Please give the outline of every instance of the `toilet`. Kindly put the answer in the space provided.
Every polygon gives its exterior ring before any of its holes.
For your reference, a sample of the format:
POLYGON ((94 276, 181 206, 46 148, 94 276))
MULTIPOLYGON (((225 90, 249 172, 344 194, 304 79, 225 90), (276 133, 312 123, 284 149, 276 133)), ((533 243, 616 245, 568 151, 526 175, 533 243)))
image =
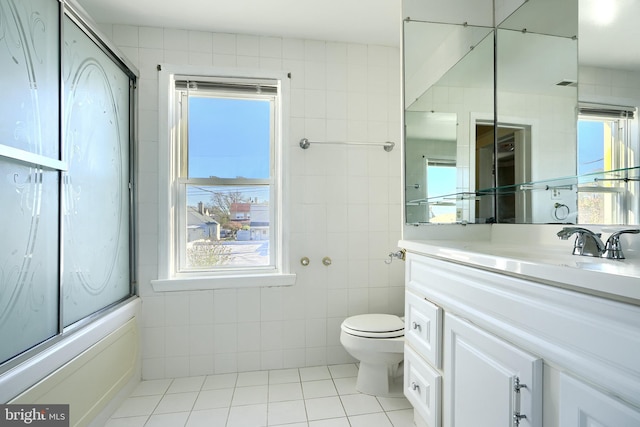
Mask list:
POLYGON ((379 396, 401 396, 403 379, 402 366, 404 346, 404 320, 398 316, 385 314, 365 314, 349 317, 342 323, 341 328, 340 342, 349 354, 360 361, 356 389, 362 393, 379 396))

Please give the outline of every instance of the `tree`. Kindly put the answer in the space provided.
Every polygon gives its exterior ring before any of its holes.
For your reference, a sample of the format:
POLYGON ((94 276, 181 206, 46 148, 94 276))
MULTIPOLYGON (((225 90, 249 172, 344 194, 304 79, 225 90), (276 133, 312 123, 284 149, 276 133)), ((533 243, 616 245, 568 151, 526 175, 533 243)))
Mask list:
POLYGON ((224 226, 232 220, 231 215, 231 208, 233 204, 242 203, 247 203, 247 198, 241 191, 231 191, 229 192, 214 192, 211 197, 211 205, 210 207, 212 215, 221 226, 224 226))

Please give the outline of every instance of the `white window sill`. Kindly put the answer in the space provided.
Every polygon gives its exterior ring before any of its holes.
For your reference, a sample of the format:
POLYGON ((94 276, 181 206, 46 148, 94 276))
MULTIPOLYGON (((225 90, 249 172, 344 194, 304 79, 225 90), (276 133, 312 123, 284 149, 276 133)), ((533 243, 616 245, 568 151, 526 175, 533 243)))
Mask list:
POLYGON ((290 286, 295 284, 296 278, 296 274, 262 274, 258 275, 243 275, 212 277, 177 278, 152 280, 151 284, 154 291, 159 292, 187 291, 198 290, 228 289, 258 287, 290 286))

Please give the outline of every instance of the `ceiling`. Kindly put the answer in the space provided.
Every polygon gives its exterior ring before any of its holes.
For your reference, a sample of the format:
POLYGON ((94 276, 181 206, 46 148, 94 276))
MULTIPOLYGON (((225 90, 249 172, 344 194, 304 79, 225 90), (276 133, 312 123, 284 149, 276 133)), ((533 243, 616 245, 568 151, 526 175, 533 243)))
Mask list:
POLYGON ((109 23, 197 30, 226 33, 235 33, 335 41, 393 46, 399 46, 401 34, 401 0, 230 0, 76 0, 97 23, 109 23))
MULTIPOLYGON (((238 33, 395 46, 400 46, 402 14, 402 0, 182 0, 178 2, 174 0, 76 0, 97 22, 200 30, 206 31, 238 33)), ((590 65, 603 65, 613 68, 640 70, 640 50, 636 44, 640 37, 640 26, 636 23, 640 14, 640 0, 578 0, 580 5, 580 20, 579 45, 581 62, 590 65)))

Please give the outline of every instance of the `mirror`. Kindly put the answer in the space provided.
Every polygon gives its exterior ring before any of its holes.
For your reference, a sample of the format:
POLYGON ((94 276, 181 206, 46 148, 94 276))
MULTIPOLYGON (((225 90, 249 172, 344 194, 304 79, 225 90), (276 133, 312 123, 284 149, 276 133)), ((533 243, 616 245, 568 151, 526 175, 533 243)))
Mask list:
POLYGON ((406 21, 404 25, 405 83, 405 172, 406 222, 415 224, 460 222, 474 215, 475 187, 470 179, 476 161, 470 155, 475 139, 475 120, 484 120, 488 123, 493 123, 493 28, 486 27, 414 21, 406 21))
MULTIPOLYGON (((602 54, 595 48, 594 34, 603 34, 602 24, 590 23, 587 12, 596 0, 548 0, 508 1, 495 11, 497 26, 476 27, 457 23, 427 22, 440 3, 417 11, 416 1, 405 0, 405 8, 425 21, 404 20, 405 141, 405 182, 406 222, 410 224, 448 223, 526 223, 639 224, 639 167, 640 161, 636 105, 640 104, 640 66, 630 64, 632 55, 613 40, 602 54), (599 59, 606 59, 609 64, 619 63, 625 70, 602 68, 599 59), (622 55, 615 62, 610 55, 615 45, 622 55), (580 106, 578 110, 578 74, 580 70, 580 106), (578 29, 580 33, 580 57, 578 53, 578 29), (617 86, 616 77, 625 80, 617 86)), ((617 16, 638 16, 626 9, 617 16)), ((625 3, 627 8, 640 6, 625 3)))

